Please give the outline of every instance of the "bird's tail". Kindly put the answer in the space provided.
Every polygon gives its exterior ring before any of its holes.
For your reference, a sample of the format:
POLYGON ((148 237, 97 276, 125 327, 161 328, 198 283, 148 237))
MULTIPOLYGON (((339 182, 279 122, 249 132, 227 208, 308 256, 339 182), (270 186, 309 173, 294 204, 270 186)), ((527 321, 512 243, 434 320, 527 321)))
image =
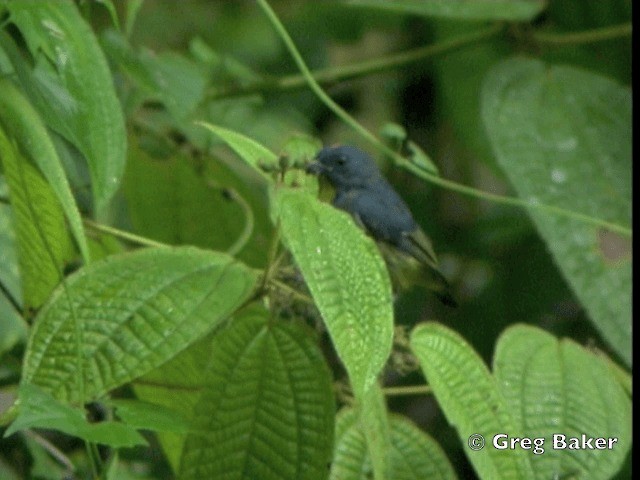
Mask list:
POLYGON ((457 303, 451 293, 451 289, 449 284, 443 275, 439 271, 423 265, 423 270, 428 269, 429 271, 424 273, 431 278, 428 287, 442 303, 450 307, 458 307, 457 303))

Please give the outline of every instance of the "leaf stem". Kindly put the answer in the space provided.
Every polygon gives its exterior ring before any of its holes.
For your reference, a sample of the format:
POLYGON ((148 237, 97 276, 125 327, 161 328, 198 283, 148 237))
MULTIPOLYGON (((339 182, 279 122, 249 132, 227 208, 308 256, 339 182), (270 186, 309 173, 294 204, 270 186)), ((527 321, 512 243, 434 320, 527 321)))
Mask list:
MULTIPOLYGON (((441 54, 450 52, 492 37, 502 31, 504 26, 500 23, 496 23, 487 28, 438 43, 351 64, 337 67, 331 67, 317 70, 310 72, 315 81, 324 85, 384 72, 415 63, 441 54)), ((210 99, 215 99, 277 91, 284 91, 304 88, 308 83, 307 78, 302 74, 294 74, 275 78, 269 78, 240 87, 233 87, 225 90, 213 92, 207 97, 210 99)))
POLYGON ((298 300, 306 304, 315 305, 314 300, 310 297, 302 293, 291 287, 285 283, 273 278, 270 279, 270 283, 279 289, 284 291, 291 295, 298 300))
POLYGON ((19 316, 22 312, 22 307, 16 298, 12 294, 2 281, 0 279, 0 293, 2 293, 10 304, 13 309, 14 309, 19 316))
POLYGON ((112 227, 92 221, 88 219, 84 219, 83 222, 85 226, 95 231, 109 234, 117 238, 144 246, 161 248, 162 247, 169 247, 169 245, 140 236, 112 227))
POLYGON ((388 387, 382 389, 383 393, 388 396, 416 395, 432 394, 432 390, 430 386, 426 385, 416 385, 412 386, 388 387))
POLYGON ((277 268, 278 264, 280 263, 281 257, 276 258, 281 236, 281 231, 280 222, 278 219, 269 247, 267 254, 267 263, 262 280, 259 290, 264 291, 267 285, 272 279, 273 273, 277 268))
POLYGON ((244 228, 234 243, 227 249, 226 253, 231 256, 237 255, 245 246, 248 242, 253 232, 255 224, 255 220, 253 212, 248 202, 235 190, 227 187, 224 191, 228 194, 230 199, 238 204, 244 213, 245 221, 244 228))
POLYGON ((630 37, 632 33, 632 23, 627 23, 578 32, 565 33, 536 31, 531 34, 532 37, 537 43, 561 46, 568 45, 577 45, 597 42, 627 37, 630 37))
POLYGON ((479 198, 501 204, 522 207, 526 209, 536 209, 549 212, 558 216, 562 216, 575 219, 590 224, 604 228, 626 237, 632 237, 632 229, 623 225, 611 222, 575 211, 552 205, 534 202, 515 197, 510 197, 479 190, 475 188, 439 177, 435 177, 427 174, 416 169, 410 169, 416 175, 440 187, 473 197, 479 198))
POLYGON ((34 431, 30 429, 28 429, 21 432, 27 437, 34 441, 62 465, 66 468, 69 473, 72 473, 76 471, 75 466, 69 458, 51 442, 34 431))

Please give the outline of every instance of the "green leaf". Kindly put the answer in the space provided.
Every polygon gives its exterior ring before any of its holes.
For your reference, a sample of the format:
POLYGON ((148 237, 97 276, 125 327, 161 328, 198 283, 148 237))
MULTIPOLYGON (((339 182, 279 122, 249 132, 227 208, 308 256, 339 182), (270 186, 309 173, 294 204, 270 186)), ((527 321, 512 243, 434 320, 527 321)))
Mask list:
POLYGON ((28 334, 27 324, 4 294, 0 291, 0 331, 2 334, 0 337, 0 357, 13 348, 16 344, 22 344, 26 341, 28 334))
POLYGON ((495 380, 477 353, 455 332, 437 323, 431 322, 417 325, 411 335, 411 348, 417 357, 431 387, 449 422, 456 427, 461 440, 466 443, 472 435, 481 435, 487 443, 484 449, 476 450, 465 446, 465 453, 481 478, 501 479, 520 478, 530 478, 533 474, 528 460, 530 453, 523 450, 496 450, 490 443, 495 435, 507 432, 511 435, 521 437, 521 433, 517 428, 506 403, 499 391, 495 380))
POLYGON ((132 223, 137 233, 164 243, 177 244, 187 244, 205 248, 223 250, 228 249, 240 235, 246 221, 242 208, 223 194, 222 189, 208 186, 189 163, 185 157, 180 155, 162 160, 154 160, 136 145, 132 145, 125 177, 124 188, 132 223))
POLYGON ((78 437, 89 442, 102 444, 111 446, 115 448, 147 445, 147 441, 133 428, 120 422, 107 421, 96 423, 89 423, 81 410, 63 404, 47 393, 34 385, 23 383, 20 387, 20 403, 18 416, 5 433, 6 437, 20 430, 32 428, 40 428, 57 430, 70 435, 78 437))
POLYGON ((94 0, 98 3, 103 5, 108 12, 112 22, 113 26, 119 29, 121 29, 118 15, 117 10, 112 0, 94 0))
POLYGON ((469 1, 461 0, 396 0, 392 1, 384 0, 344 0, 348 5, 382 9, 396 13, 440 17, 464 20, 501 20, 524 21, 531 20, 543 10, 546 4, 546 0, 475 0, 469 1))
POLYGON ((144 0, 131 0, 126 3, 125 28, 126 37, 130 37, 135 21, 140 10, 143 5, 144 0))
POLYGON ((165 159, 154 159, 134 141, 131 141, 124 183, 124 192, 128 210, 135 233, 169 244, 187 244, 200 247, 226 251, 252 266, 265 266, 268 253, 267 243, 272 234, 273 227, 269 218, 267 192, 261 183, 257 185, 253 180, 261 181, 246 165, 233 159, 229 163, 203 155, 196 164, 180 152, 165 159), (205 162, 205 169, 201 172, 198 166, 200 161, 205 162))
POLYGON ((151 403, 138 400, 122 399, 109 399, 104 402, 107 406, 115 407, 116 411, 116 416, 124 423, 138 429, 145 429, 157 432, 161 432, 166 431, 180 433, 187 433, 189 428, 188 421, 183 417, 181 413, 173 409, 155 403, 151 403))
MULTIPOLYGON (((394 414, 389 416, 389 449, 385 454, 390 465, 390 473, 388 477, 395 480, 445 479, 456 479, 455 472, 441 448, 434 439, 418 428, 404 416, 394 414)), ((371 478, 371 454, 367 452, 367 441, 362 418, 356 408, 343 408, 336 417, 336 436, 333 459, 329 479, 334 480, 365 480, 371 478)))
MULTIPOLYGON (((0 203, 0 282, 3 288, 0 292, 0 339, 0 358, 17 344, 26 342, 28 331, 26 322, 6 295, 10 295, 13 301, 21 307, 22 299, 17 250, 15 242, 15 234, 13 226, 12 212, 10 206, 0 203)), ((6 196, 6 185, 0 175, 0 195, 6 196)))
POLYGON ((234 318, 228 327, 214 338, 210 366, 206 376, 204 391, 195 411, 194 428, 197 432, 188 437, 182 457, 180 478, 189 479, 216 478, 309 479, 324 478, 330 456, 333 431, 334 406, 330 374, 320 351, 307 332, 294 324, 270 319, 270 314, 263 310, 252 310, 247 314, 234 318))
POLYGON ((631 99, 630 90, 602 77, 570 67, 550 67, 536 60, 512 59, 496 67, 486 78, 482 96, 482 116, 497 158, 520 197, 534 203, 548 204, 612 224, 611 229, 534 208, 529 212, 542 237, 546 242, 560 270, 604 338, 627 364, 631 364, 631 248, 629 235, 631 218, 631 99))
POLYGON ((390 478, 397 480, 444 479, 456 479, 454 470, 443 450, 435 440, 417 427, 405 417, 395 414, 390 416, 389 421, 391 429, 391 458, 392 474, 390 478))
POLYGON ((524 325, 516 325, 506 330, 499 339, 494 358, 494 373, 503 397, 517 425, 517 431, 530 438, 544 438, 544 453, 529 456, 536 477, 541 479, 566 476, 598 479, 611 478, 622 466, 631 446, 631 405, 630 398, 616 380, 604 359, 590 352, 568 339, 559 340, 538 328, 524 325), (582 434, 595 438, 617 438, 611 449, 553 449, 553 434, 581 438, 582 434))
POLYGON ((207 129, 223 140, 232 150, 266 179, 270 182, 274 181, 270 176, 266 174, 264 168, 279 168, 278 157, 268 149, 257 142, 239 133, 205 122, 197 122, 195 123, 207 129))
POLYGON ((57 398, 70 402, 91 400, 161 365, 202 336, 243 304, 252 293, 256 282, 256 273, 226 255, 194 248, 162 248, 143 250, 112 256, 83 268, 68 278, 39 313, 28 346, 23 369, 23 382, 36 384, 57 398))
POLYGON ((277 192, 275 208, 281 224, 283 239, 293 255, 301 271, 325 322, 339 356, 346 367, 356 396, 360 398, 375 382, 390 353, 393 333, 393 311, 391 285, 386 267, 374 242, 359 229, 347 214, 319 201, 311 196, 291 189, 281 189, 277 192))
POLYGON ((37 308, 44 303, 61 279, 65 260, 70 257, 72 246, 66 228, 63 211, 53 191, 37 170, 19 151, 0 128, 0 153, 9 189, 15 227, 24 308, 37 308))
POLYGON ((142 55, 141 60, 155 84, 161 101, 178 122, 185 122, 203 100, 208 80, 209 73, 205 67, 178 53, 168 52, 158 55, 142 55))
POLYGON ((4 78, 0 78, 0 124, 5 130, 10 138, 14 139, 21 151, 33 164, 37 165, 51 188, 55 193, 64 211, 72 232, 86 264, 91 260, 86 237, 84 233, 81 216, 74 199, 61 162, 47 131, 38 114, 31 105, 11 82, 4 78))
POLYGON ((9 52, 23 87, 40 112, 48 126, 59 133, 78 148, 87 159, 91 175, 96 211, 102 211, 118 188, 124 170, 126 149, 126 141, 124 120, 106 60, 90 27, 83 19, 74 3, 68 0, 52 2, 5 2, 10 14, 10 20, 20 30, 35 61, 33 68, 27 67, 19 54, 9 52))
POLYGON ((122 33, 109 29, 100 36, 101 44, 110 60, 119 67, 126 76, 134 88, 128 95, 136 98, 138 104, 144 101, 152 101, 162 103, 178 126, 183 124, 203 100, 206 86, 210 81, 210 73, 205 65, 199 64, 182 54, 170 51, 157 53, 146 49, 135 50, 122 33))
POLYGON ((329 476, 330 480, 358 480, 371 478, 371 466, 367 454, 367 446, 364 433, 361 428, 359 422, 359 413, 357 409, 353 408, 344 408, 336 415, 335 438, 334 453, 329 476))
MULTIPOLYGON (((22 304, 22 293, 21 289, 15 228, 12 207, 8 204, 0 203, 0 280, 10 295, 15 299, 17 303, 22 304)), ((0 196, 5 197, 9 196, 8 188, 4 176, 0 175, 0 196)), ((0 166, 2 160, 0 157, 0 166)))

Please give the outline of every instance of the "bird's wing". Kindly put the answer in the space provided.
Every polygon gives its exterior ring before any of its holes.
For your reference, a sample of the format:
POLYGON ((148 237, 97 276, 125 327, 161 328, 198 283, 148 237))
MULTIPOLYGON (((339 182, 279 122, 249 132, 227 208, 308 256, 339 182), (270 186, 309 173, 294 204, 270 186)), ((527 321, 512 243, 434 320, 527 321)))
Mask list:
POLYGON ((360 225, 364 227, 375 239, 385 241, 398 246, 402 239, 402 233, 414 229, 416 225, 407 207, 393 190, 383 191, 368 188, 366 189, 352 189, 346 192, 342 192, 334 199, 334 205, 350 213, 360 225))
POLYGON ((438 270, 438 261, 430 239, 422 230, 421 228, 417 227, 414 231, 405 233, 404 235, 406 242, 411 254, 419 260, 433 268, 438 270))

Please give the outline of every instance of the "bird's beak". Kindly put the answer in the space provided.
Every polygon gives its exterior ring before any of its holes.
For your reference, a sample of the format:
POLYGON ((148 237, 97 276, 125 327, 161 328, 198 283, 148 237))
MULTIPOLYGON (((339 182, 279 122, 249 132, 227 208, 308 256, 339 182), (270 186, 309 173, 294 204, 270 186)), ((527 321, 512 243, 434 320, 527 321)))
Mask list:
POLYGON ((323 165, 318 161, 315 161, 308 164, 305 169, 306 173, 311 174, 318 175, 324 173, 325 169, 323 165))

